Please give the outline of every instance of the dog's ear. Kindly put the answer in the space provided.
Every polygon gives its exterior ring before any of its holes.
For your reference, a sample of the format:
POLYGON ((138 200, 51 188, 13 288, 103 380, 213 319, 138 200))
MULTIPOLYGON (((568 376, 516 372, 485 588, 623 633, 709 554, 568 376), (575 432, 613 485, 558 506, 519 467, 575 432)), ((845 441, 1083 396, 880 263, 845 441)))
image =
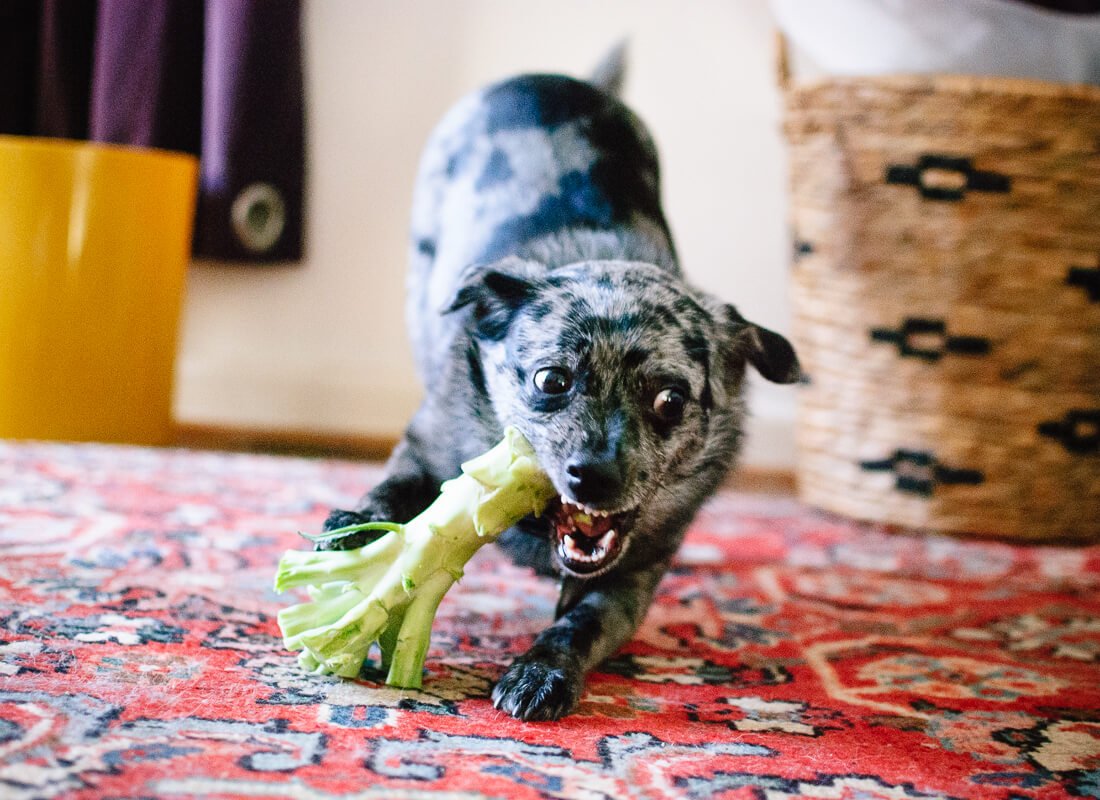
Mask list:
POLYGON ((733 305, 725 305, 727 328, 731 335, 735 350, 751 363, 764 378, 775 383, 788 384, 797 382, 801 376, 801 369, 796 353, 787 339, 781 335, 744 319, 733 305))
POLYGON ((478 338, 496 341, 503 339, 516 313, 533 298, 540 288, 538 281, 534 276, 545 270, 543 266, 517 257, 510 257, 490 264, 470 267, 463 273, 458 291, 443 313, 452 313, 467 307, 472 307, 471 315, 478 338))

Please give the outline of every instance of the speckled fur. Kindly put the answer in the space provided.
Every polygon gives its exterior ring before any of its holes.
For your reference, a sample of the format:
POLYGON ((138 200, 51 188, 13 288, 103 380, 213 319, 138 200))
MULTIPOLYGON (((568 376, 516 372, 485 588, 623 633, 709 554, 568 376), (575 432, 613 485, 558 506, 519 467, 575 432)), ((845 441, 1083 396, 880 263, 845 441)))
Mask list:
MULTIPOLYGON (((504 81, 463 99, 447 114, 427 144, 418 179, 412 219, 408 312, 411 339, 427 396, 388 463, 387 476, 353 511, 334 510, 325 529, 367 519, 408 519, 432 501, 441 481, 456 475, 462 462, 498 442, 506 425, 515 425, 530 440, 544 469, 564 494, 570 494, 566 464, 579 453, 610 453, 622 474, 621 490, 606 502, 608 508, 639 507, 637 518, 621 557, 602 574, 582 578, 563 568, 553 550, 546 520, 526 520, 498 541, 518 561, 563 578, 557 619, 507 671, 492 694, 496 706, 522 719, 554 719, 570 711, 583 689, 584 675, 632 636, 692 517, 732 466, 740 444, 745 364, 753 364, 769 379, 789 383, 799 374, 795 355, 783 337, 745 321, 735 309, 683 281, 660 204, 657 153, 645 128, 615 96, 597 86, 562 76, 536 75, 504 81), (668 385, 681 388, 688 399, 681 422, 667 425, 653 414, 654 396, 668 385), (532 376, 543 366, 565 367, 574 377, 568 393, 550 396, 538 391, 532 376)), ((622 74, 604 69, 607 86, 617 85, 622 74)), ((358 546, 364 539, 350 536, 335 547, 358 546)))

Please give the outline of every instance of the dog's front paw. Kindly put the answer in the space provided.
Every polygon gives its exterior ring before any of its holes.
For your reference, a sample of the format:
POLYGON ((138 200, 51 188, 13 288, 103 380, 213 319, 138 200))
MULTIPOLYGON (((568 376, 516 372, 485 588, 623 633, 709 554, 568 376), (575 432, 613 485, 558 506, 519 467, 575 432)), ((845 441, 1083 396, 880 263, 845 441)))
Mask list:
POLYGON ((545 660, 529 654, 516 660, 493 689, 492 695, 493 703, 496 708, 524 721, 543 720, 555 720, 569 713, 575 706, 581 694, 584 677, 579 669, 559 659, 545 660))
MULTIPOLYGON (((368 530, 351 533, 337 537, 321 539, 315 542, 315 550, 346 550, 361 547, 385 534, 385 531, 372 531, 368 530)), ((326 533, 342 528, 374 521, 374 517, 359 512, 339 509, 333 509, 322 525, 322 531, 326 533)))

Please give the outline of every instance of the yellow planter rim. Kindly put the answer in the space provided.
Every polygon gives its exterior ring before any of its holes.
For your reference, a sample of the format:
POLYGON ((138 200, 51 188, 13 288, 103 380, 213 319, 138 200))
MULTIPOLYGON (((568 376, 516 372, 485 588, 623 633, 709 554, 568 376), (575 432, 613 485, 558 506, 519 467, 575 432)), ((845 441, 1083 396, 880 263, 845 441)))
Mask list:
POLYGON ((133 158, 147 160, 151 158, 167 162, 177 162, 181 164, 197 165, 199 158, 189 153, 158 148, 51 137, 0 134, 0 149, 6 149, 31 152, 53 152, 61 154, 95 153, 110 158, 133 158))

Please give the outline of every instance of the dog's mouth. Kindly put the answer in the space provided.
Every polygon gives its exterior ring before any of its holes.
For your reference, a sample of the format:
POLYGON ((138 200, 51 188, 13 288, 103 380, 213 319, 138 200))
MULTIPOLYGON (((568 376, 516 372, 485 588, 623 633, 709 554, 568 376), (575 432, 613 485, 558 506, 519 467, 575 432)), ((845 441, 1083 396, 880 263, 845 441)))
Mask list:
POLYGON ((563 497, 549 511, 558 558, 568 571, 577 575, 591 576, 609 569, 623 553, 628 543, 628 537, 637 515, 637 508, 609 512, 574 503, 563 497))

